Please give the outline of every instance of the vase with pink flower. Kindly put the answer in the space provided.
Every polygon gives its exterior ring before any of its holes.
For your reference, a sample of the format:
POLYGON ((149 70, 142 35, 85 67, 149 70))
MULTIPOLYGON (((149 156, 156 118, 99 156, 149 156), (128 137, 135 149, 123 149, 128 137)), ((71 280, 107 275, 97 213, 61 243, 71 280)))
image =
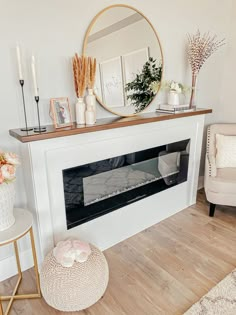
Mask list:
POLYGON ((15 223, 15 219, 13 215, 13 211, 15 196, 15 190, 14 185, 16 168, 19 164, 19 160, 16 154, 7 152, 0 152, 0 231, 4 231, 10 227, 15 223))

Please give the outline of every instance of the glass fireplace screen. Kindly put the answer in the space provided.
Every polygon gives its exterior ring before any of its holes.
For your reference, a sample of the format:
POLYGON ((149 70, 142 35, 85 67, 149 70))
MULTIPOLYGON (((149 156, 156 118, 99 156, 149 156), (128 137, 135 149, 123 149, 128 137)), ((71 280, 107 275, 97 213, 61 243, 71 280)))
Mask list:
POLYGON ((190 139, 186 139, 181 141, 165 145, 123 155, 63 170, 63 177, 65 204, 67 223, 67 228, 69 229, 90 220, 132 203, 181 183, 187 180, 189 157, 190 139))

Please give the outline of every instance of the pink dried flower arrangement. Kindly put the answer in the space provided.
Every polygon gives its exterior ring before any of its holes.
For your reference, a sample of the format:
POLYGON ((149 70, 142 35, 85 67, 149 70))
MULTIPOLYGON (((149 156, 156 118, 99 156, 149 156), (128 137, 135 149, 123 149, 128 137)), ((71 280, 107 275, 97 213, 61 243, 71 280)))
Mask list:
POLYGON ((209 32, 202 35, 199 30, 193 35, 188 34, 188 42, 187 53, 192 72, 192 91, 190 101, 190 108, 192 108, 194 104, 195 98, 195 94, 197 78, 201 68, 211 55, 216 52, 219 48, 225 44, 225 39, 218 40, 216 35, 211 36, 209 32))
POLYGON ((14 153, 8 152, 4 152, 0 151, 0 184, 7 183, 9 183, 15 180, 16 167, 20 164, 18 156, 14 153))

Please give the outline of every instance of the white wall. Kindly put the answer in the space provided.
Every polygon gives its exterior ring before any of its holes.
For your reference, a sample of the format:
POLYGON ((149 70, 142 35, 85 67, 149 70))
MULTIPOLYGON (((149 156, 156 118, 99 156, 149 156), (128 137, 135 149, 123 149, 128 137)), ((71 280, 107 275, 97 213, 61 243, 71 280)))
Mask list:
POLYGON ((223 57, 225 60, 225 64, 224 73, 222 73, 220 91, 220 99, 217 105, 217 121, 220 122, 232 123, 236 123, 236 110, 235 87, 236 65, 236 5, 236 1, 233 1, 231 11, 229 31, 226 39, 228 43, 226 49, 225 54, 223 57))
MULTIPOLYGON (((81 52, 84 34, 91 20, 100 10, 109 5, 118 2, 113 0, 88 1, 76 0, 0 0, 0 67, 1 71, 0 82, 0 99, 1 103, 0 120, 0 148, 6 150, 12 150, 19 153, 19 143, 8 135, 8 129, 19 127, 23 125, 22 105, 17 73, 15 50, 16 41, 21 44, 24 54, 25 89, 29 121, 32 125, 36 122, 35 107, 32 90, 30 67, 30 57, 33 52, 37 60, 37 66, 39 70, 40 104, 43 121, 50 122, 48 115, 48 104, 51 97, 69 96, 72 105, 75 101, 70 60, 75 51, 81 52)), ((218 0, 176 0, 148 0, 144 1, 126 0, 122 2, 135 7, 146 15, 153 24, 159 35, 162 44, 164 56, 164 75, 166 79, 173 79, 190 84, 190 70, 187 62, 185 50, 186 42, 186 33, 196 32, 197 28, 203 31, 211 31, 220 37, 226 37, 228 45, 215 54, 203 68, 199 77, 198 105, 204 107, 213 107, 214 113, 207 122, 218 121, 222 119, 226 121, 235 121, 235 106, 233 102, 235 67, 236 34, 235 29, 236 8, 235 1, 231 0, 222 1, 218 0)), ((17 178, 17 195, 16 206, 27 206, 24 185, 24 175, 20 167, 17 178)), ((10 249, 0 250, 0 259, 10 255, 10 249)), ((99 107, 97 112, 99 117, 110 116, 107 112, 99 107)))

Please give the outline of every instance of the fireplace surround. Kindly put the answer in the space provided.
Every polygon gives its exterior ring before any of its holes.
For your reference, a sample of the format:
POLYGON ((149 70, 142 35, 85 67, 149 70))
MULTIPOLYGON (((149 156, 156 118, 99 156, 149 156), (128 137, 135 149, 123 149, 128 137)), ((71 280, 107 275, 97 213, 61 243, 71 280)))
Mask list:
MULTIPOLYGON (((92 243, 103 250, 160 221, 194 203, 196 198, 204 115, 176 119, 102 131, 39 141, 30 142, 24 145, 25 161, 32 175, 27 182, 28 199, 32 209, 35 209, 35 213, 38 224, 40 251, 43 257, 59 241, 68 237, 79 237, 92 243), (116 158, 122 156, 131 157, 132 153, 157 148, 158 153, 153 157, 162 160, 158 167, 159 172, 165 173, 165 151, 171 150, 169 144, 185 141, 184 147, 178 149, 174 152, 189 151, 187 180, 181 182, 177 185, 166 185, 169 189, 164 189, 158 193, 152 194, 135 202, 128 203, 115 210, 92 219, 75 226, 67 226, 63 174, 66 170, 110 159, 114 165, 116 158)), ((171 178, 167 176, 166 181, 171 178)))
MULTIPOLYGON (((205 115, 212 111, 201 109, 191 113, 183 113, 172 115, 150 113, 127 119, 104 119, 98 120, 96 126, 88 127, 73 127, 67 130, 55 130, 50 126, 47 133, 25 135, 19 130, 11 130, 10 134, 22 142, 21 147, 27 197, 27 207, 33 212, 37 252, 40 265, 45 256, 54 246, 58 241, 71 237, 79 238, 92 243, 101 250, 108 248, 149 227, 195 203, 198 183, 198 177, 205 115), (121 156, 131 157, 133 153, 149 150, 154 148, 159 148, 154 158, 159 160, 150 165, 158 164, 157 170, 163 177, 162 184, 168 188, 126 204, 113 211, 109 212, 68 229, 66 213, 63 177, 63 171, 109 159, 116 171, 120 170, 117 158, 121 156), (185 141, 184 147, 179 148, 170 147, 173 143, 185 141), (172 169, 178 166, 183 171, 178 174, 172 169), (178 177, 178 184, 171 181, 178 177), (188 167, 183 167, 182 163, 187 163, 188 167)), ((0 261, 0 279, 5 279, 16 273, 15 263, 11 258, 0 261), (11 274, 4 272, 11 269, 11 274)), ((32 266, 30 249, 21 249, 21 259, 24 270, 32 266)), ((147 165, 144 170, 147 172, 147 165)))

